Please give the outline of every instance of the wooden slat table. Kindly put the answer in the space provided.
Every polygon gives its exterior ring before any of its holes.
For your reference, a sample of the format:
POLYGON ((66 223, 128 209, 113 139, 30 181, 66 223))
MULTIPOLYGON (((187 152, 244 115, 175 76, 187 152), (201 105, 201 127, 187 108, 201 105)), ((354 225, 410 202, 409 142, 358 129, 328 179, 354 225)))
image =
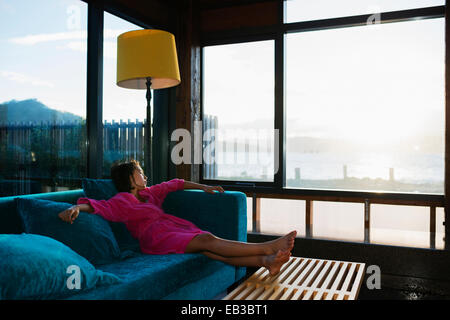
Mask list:
POLYGON ((270 276, 269 272, 266 268, 262 267, 225 297, 224 300, 355 300, 358 296, 364 275, 365 263, 360 263, 296 257, 291 257, 288 262, 283 265, 279 273, 274 276, 270 276))

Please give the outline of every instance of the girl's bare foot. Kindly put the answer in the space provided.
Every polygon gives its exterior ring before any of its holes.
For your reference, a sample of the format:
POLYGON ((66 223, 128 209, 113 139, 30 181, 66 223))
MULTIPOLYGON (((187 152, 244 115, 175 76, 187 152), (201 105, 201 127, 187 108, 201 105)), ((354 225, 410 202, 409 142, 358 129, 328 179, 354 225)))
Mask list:
POLYGON ((283 264, 290 260, 289 259, 292 254, 288 251, 280 250, 275 254, 269 255, 265 257, 264 266, 265 267, 269 270, 269 275, 273 276, 279 273, 281 268, 283 264))
POLYGON ((284 236, 272 241, 270 241, 266 243, 267 247, 266 255, 276 254, 279 250, 286 251, 291 251, 294 245, 295 238, 298 232, 294 230, 284 236))

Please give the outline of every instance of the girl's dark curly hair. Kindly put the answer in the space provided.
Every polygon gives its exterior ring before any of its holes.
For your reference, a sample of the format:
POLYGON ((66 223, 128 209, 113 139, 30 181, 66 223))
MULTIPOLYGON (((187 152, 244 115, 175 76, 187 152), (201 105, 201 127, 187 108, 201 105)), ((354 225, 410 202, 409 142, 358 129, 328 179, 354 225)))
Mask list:
POLYGON ((133 177, 134 171, 140 169, 140 165, 138 161, 135 160, 131 160, 126 162, 117 162, 112 165, 111 170, 111 177, 114 184, 118 192, 130 192, 135 187, 132 187, 130 179, 134 179, 133 177))

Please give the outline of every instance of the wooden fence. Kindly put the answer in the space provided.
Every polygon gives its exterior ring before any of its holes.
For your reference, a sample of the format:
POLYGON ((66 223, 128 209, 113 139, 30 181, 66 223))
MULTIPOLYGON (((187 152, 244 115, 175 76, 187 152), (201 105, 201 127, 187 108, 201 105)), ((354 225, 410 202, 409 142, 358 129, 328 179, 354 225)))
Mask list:
MULTIPOLYGON (((23 194, 58 190, 61 186, 72 188, 81 186, 80 179, 86 176, 87 140, 85 122, 26 122, 0 123, 0 195, 23 194)), ((116 160, 132 158, 142 162, 144 151, 144 128, 145 122, 138 121, 104 122, 103 127, 103 165, 105 169, 104 173, 109 174, 109 167, 116 160)))

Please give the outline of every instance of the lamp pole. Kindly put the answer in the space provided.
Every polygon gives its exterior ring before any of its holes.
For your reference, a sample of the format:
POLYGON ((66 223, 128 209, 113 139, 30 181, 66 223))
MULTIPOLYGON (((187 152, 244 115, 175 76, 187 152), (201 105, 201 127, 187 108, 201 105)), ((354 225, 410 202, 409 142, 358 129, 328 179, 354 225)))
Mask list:
POLYGON ((153 183, 152 166, 152 148, 151 125, 152 120, 151 117, 151 109, 150 102, 152 97, 151 92, 151 78, 147 76, 146 80, 146 84, 147 90, 146 94, 147 104, 146 114, 145 137, 145 153, 144 158, 146 173, 145 173, 149 180, 151 184, 153 183))

